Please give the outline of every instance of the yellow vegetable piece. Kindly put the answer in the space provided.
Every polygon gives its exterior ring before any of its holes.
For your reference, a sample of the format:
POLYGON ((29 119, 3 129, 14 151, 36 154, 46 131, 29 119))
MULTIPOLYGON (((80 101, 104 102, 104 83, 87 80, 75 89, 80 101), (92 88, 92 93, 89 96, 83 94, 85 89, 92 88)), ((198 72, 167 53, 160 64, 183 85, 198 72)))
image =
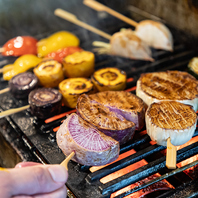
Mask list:
POLYGON ((92 75, 91 79, 93 83, 94 84, 98 91, 120 91, 125 89, 126 87, 126 83, 127 77, 125 72, 117 68, 111 67, 113 68, 104 68, 97 71, 92 75))
POLYGON ((14 76, 20 73, 26 72, 28 70, 34 67, 40 62, 42 61, 42 59, 37 57, 37 56, 31 54, 21 55, 18 59, 17 58, 13 64, 11 64, 4 66, 5 69, 3 73, 3 79, 5 80, 9 80, 14 76))
POLYGON ((27 55, 23 55, 18 58, 14 63, 14 68, 13 68, 16 73, 21 73, 26 71, 30 69, 35 67, 36 65, 42 61, 42 59, 37 57, 37 56, 30 54, 25 54, 27 55))
POLYGON ((78 38, 73 34, 69 32, 65 31, 59 31, 46 38, 40 40, 37 44, 37 49, 38 57, 43 57, 50 53, 51 52, 56 51, 59 49, 71 46, 79 46, 80 42, 78 38))
POLYGON ((34 73, 37 77, 39 80, 41 85, 45 87, 58 87, 59 83, 64 79, 64 75, 62 66, 58 61, 54 60, 50 60, 46 59, 48 60, 44 60, 37 65, 34 69, 34 73))
POLYGON ((77 77, 89 77, 93 74, 95 66, 95 57, 93 53, 88 51, 82 51, 80 52, 76 52, 72 54, 65 57, 63 61, 63 64, 65 72, 65 76, 70 77, 68 78, 77 77))
POLYGON ((67 79, 62 81, 59 85, 59 90, 63 97, 63 101, 65 105, 71 108, 75 108, 77 103, 78 97, 82 94, 84 93, 87 94, 95 93, 95 91, 93 83, 92 84, 91 80, 84 78, 69 78, 67 79))
MULTIPOLYGON (((7 81, 8 81, 14 76, 18 74, 14 71, 15 70, 11 68, 10 70, 5 70, 3 73, 3 79, 7 81)), ((8 67, 10 66, 8 65, 7 65, 8 67)), ((6 66, 5 65, 5 67, 6 67, 6 66)))

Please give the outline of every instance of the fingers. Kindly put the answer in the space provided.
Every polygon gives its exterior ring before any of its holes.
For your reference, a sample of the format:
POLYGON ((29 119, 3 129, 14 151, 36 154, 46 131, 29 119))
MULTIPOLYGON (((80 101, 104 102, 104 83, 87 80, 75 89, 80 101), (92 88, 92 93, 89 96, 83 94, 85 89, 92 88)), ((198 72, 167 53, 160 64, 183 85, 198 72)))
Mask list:
POLYGON ((18 196, 14 196, 11 198, 66 198, 67 196, 67 189, 65 185, 64 186, 58 189, 57 190, 50 193, 40 194, 32 196, 22 196, 24 195, 18 196))
POLYGON ((30 166, 41 165, 41 163, 31 162, 22 162, 18 163, 15 167, 16 168, 21 168, 30 166))
POLYGON ((68 176, 68 174, 65 168, 59 165, 35 165, 33 166, 29 166, 21 168, 11 169, 8 174, 8 175, 10 179, 10 186, 9 184, 10 192, 10 196, 19 195, 31 195, 54 192, 64 186, 67 180, 68 176))

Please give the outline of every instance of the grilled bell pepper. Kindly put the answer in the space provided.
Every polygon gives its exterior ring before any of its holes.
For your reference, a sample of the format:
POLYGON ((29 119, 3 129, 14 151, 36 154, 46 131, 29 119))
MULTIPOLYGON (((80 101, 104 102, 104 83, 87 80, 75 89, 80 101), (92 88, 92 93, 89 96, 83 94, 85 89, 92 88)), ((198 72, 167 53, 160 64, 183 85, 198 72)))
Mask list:
POLYGON ((79 47, 71 46, 72 47, 68 47, 61 49, 60 49, 56 51, 54 51, 46 55, 46 58, 51 58, 55 60, 56 60, 61 63, 63 62, 63 58, 78 51, 82 51, 83 50, 79 47))
POLYGON ((37 65, 33 70, 34 74, 36 75, 39 80, 41 85, 48 88, 49 87, 54 88, 52 87, 57 87, 60 82, 64 79, 64 75, 62 65, 57 61, 55 60, 51 60, 47 59, 49 60, 44 60, 37 65))
POLYGON ((68 78, 75 77, 89 77, 93 74, 95 65, 95 57, 93 53, 91 52, 86 51, 82 51, 80 52, 76 52, 64 58, 63 63, 64 68, 65 72, 65 76, 70 77, 68 78))
POLYGON ((14 76, 18 74, 29 70, 30 69, 31 69, 37 65, 38 63, 42 61, 42 59, 37 57, 37 56, 31 54, 21 55, 18 59, 17 58, 13 64, 13 68, 9 69, 11 70, 6 70, 6 67, 10 67, 11 66, 10 64, 3 67, 5 67, 5 72, 3 72, 3 79, 5 80, 9 80, 14 76))
POLYGON ((99 92, 100 91, 120 91, 125 89, 126 85, 126 83, 127 77, 125 72, 117 68, 111 67, 113 68, 104 68, 97 71, 92 75, 91 79, 93 83, 99 92))
POLYGON ((198 57, 195 57, 191 59, 188 65, 188 69, 189 73, 193 75, 197 80, 198 78, 198 57))
POLYGON ((19 56, 27 54, 32 54, 36 55, 37 53, 37 45, 38 40, 30 36, 20 36, 13 38, 9 40, 3 45, 2 50, 3 48, 2 55, 5 56, 19 56))
POLYGON ((40 40, 37 44, 38 57, 43 57, 52 52, 65 47, 74 46, 79 46, 80 41, 79 40, 75 35, 69 32, 65 31, 60 31, 53 34, 46 38, 40 40))
POLYGON ((91 80, 84 78, 69 78, 67 79, 62 81, 59 85, 59 90, 63 97, 63 101, 65 105, 66 106, 71 108, 75 108, 77 103, 78 97, 82 94, 84 93, 89 94, 94 93, 95 91, 93 83, 92 84, 91 80))

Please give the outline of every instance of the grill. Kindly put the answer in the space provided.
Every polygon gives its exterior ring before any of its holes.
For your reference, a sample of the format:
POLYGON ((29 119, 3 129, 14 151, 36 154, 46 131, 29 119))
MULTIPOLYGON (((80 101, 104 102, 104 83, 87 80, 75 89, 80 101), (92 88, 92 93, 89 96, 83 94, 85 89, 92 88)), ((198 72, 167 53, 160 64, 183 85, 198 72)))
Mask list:
MULTIPOLYGON (((184 165, 179 163, 198 154, 198 142, 195 140, 198 135, 198 129, 196 129, 193 139, 195 141, 177 151, 177 157, 178 169, 174 170, 168 170, 165 166, 165 162, 166 158, 164 154, 165 147, 154 144, 146 133, 146 129, 144 128, 136 133, 133 140, 122 146, 120 152, 120 158, 111 164, 96 170, 96 168, 84 166, 78 164, 70 160, 68 167, 70 176, 66 184, 76 198, 103 198, 114 197, 119 198, 127 196, 132 197, 139 197, 144 195, 147 197, 197 197, 198 191, 196 185, 198 181, 197 172, 198 159, 184 165), (113 173, 115 178, 107 182, 103 182, 103 178, 113 173), (117 177, 121 169, 126 169, 124 175, 117 177), (128 186, 130 186, 124 191, 118 191, 128 186), (136 168, 132 167, 133 164, 136 168)), ((22 160, 40 162, 44 164, 50 163, 51 164, 61 163, 65 157, 56 144, 56 133, 57 129, 65 118, 76 110, 63 107, 61 114, 46 120, 39 120, 30 114, 29 110, 24 111, 7 117, 0 120, 1 133, 6 141, 13 147, 22 160)), ((196 55, 196 49, 193 47, 189 47, 190 42, 186 34, 169 26, 174 38, 174 52, 169 52, 152 49, 155 62, 150 62, 126 59, 105 55, 96 55, 96 70, 105 67, 117 67, 127 72, 128 79, 126 91, 130 91, 135 94, 136 82, 141 73, 148 72, 172 70, 178 70, 183 71, 187 70, 187 65, 190 59, 196 55)), ((77 27, 73 27, 72 32, 80 38, 82 48, 88 50, 92 50, 92 40, 102 40, 104 39, 85 30, 81 30, 77 27)), ((16 100, 9 92, 1 95, 0 100, 0 107, 1 111, 26 105, 28 104, 26 100, 16 100)), ((100 24, 107 28, 109 33, 113 33, 124 27, 129 27, 121 22, 115 25, 115 20, 108 16, 105 23, 100 24)), ((0 57, 0 63, 3 67, 6 61, 11 63, 16 58, 10 57, 11 58, 0 57)), ((2 89, 8 86, 7 82, 3 81, 2 76, 0 76, 0 88, 2 89)), ((50 35, 50 31, 49 33, 35 36, 39 39, 50 35)))

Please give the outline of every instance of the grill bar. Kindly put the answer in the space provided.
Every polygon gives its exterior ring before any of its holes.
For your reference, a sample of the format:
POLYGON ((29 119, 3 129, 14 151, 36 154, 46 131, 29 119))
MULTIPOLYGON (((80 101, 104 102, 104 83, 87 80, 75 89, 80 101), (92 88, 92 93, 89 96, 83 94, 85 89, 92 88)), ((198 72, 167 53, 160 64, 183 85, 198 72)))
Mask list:
POLYGON ((123 197, 138 191, 151 185, 164 179, 166 179, 176 174, 180 173, 185 170, 194 166, 198 164, 198 160, 195 160, 197 161, 191 163, 187 165, 182 167, 183 168, 177 168, 177 169, 163 175, 150 181, 131 190, 121 194, 121 195, 116 196, 115 198, 123 198, 123 197))
MULTIPOLYGON (((165 168, 165 164, 166 156, 164 156, 152 162, 127 174, 120 177, 105 184, 101 184, 99 187, 100 191, 101 189, 102 194, 108 194, 116 191, 129 185, 145 178, 153 174, 158 172, 162 169, 165 168)), ((177 162, 180 162, 185 159, 191 157, 196 154, 197 154, 198 148, 198 143, 194 143, 182 149, 177 152, 177 162)))

